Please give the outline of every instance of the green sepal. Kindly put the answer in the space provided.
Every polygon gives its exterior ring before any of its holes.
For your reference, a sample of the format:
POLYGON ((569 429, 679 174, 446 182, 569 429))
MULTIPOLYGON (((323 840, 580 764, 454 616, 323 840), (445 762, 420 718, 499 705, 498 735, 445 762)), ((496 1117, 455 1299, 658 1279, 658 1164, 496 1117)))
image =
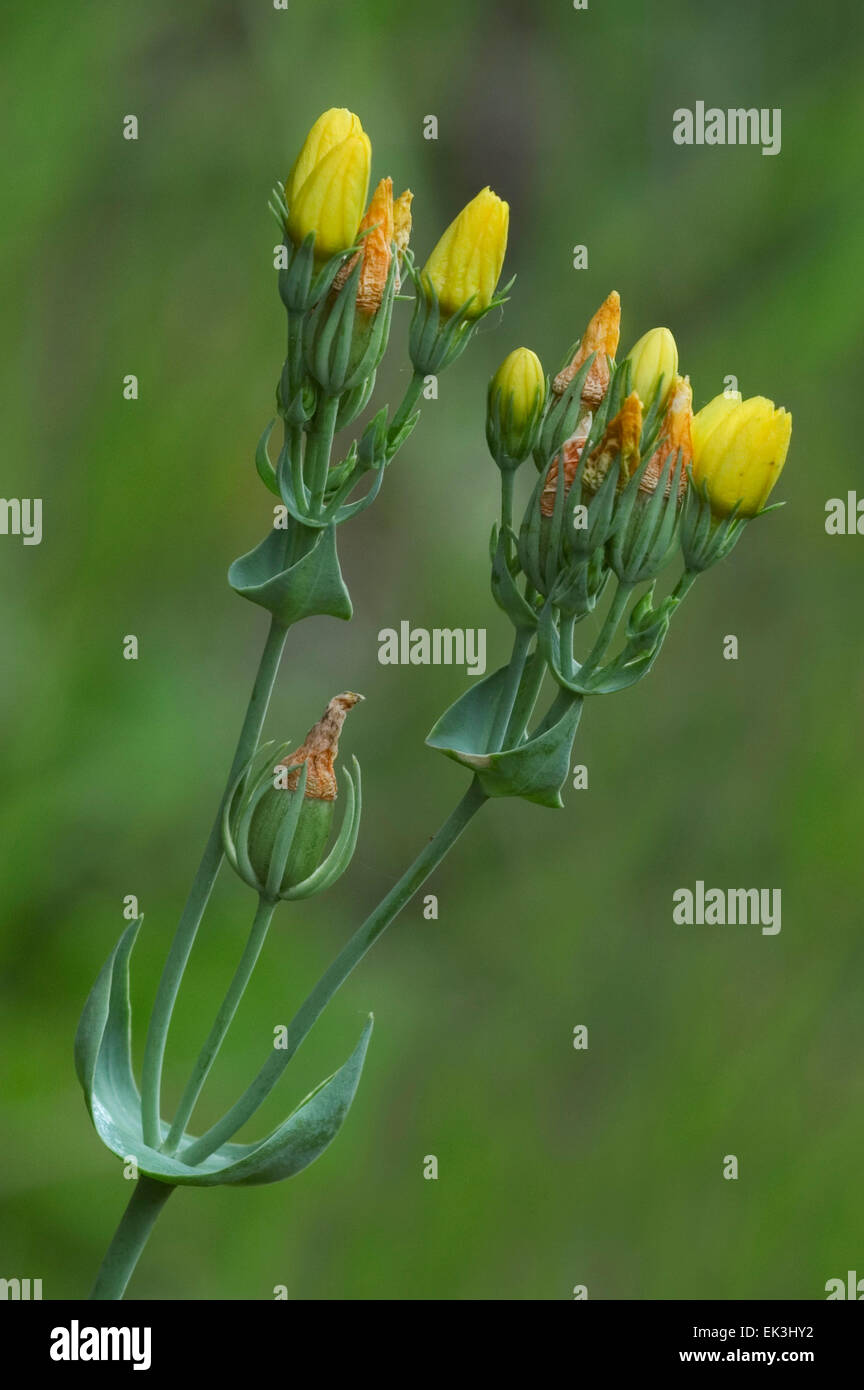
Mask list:
POLYGON ((347 783, 347 800, 339 833, 329 853, 318 865, 308 877, 280 896, 285 900, 293 901, 307 898, 329 888, 344 873, 351 861, 356 847, 362 811, 362 783, 360 767, 356 757, 352 757, 355 779, 347 768, 342 769, 343 780, 347 783))
MULTIPOLYGON (((687 468, 688 487, 683 509, 680 532, 681 545, 686 569, 692 573, 702 572, 728 555, 739 540, 747 521, 738 515, 740 503, 736 505, 729 516, 721 519, 714 517, 706 485, 699 487, 694 478, 691 466, 687 468)), ((774 510, 778 504, 763 510, 774 510)))
MULTIPOLYGON (((621 523, 621 518, 615 505, 618 493, 621 465, 620 455, 610 466, 599 488, 587 504, 587 526, 578 529, 571 525, 565 528, 563 534, 565 553, 578 560, 586 560, 592 556, 612 538, 621 523)), ((572 486, 578 486, 580 476, 578 470, 572 486)), ((575 503, 571 511, 575 513, 575 503)))
POLYGON ((353 421, 365 408, 371 398, 376 380, 377 368, 362 381, 350 390, 343 393, 341 397, 334 427, 337 433, 353 421))
MULTIPOLYGON (((306 1096, 282 1124, 263 1140, 245 1144, 228 1142, 193 1167, 182 1160, 182 1147, 193 1141, 193 1136, 184 1134, 179 1155, 169 1157, 143 1141, 140 1100, 133 1072, 131 1054, 131 1011, 129 997, 129 957, 141 922, 140 918, 125 930, 96 980, 84 1008, 75 1041, 76 1068, 93 1124, 106 1147, 125 1162, 133 1158, 140 1173, 159 1181, 182 1186, 261 1185, 296 1175, 320 1156, 336 1136, 350 1108, 359 1083, 373 1021, 371 1016, 355 1049, 343 1066, 306 1096)), ((159 1122, 163 1138, 168 1135, 169 1125, 164 1120, 159 1122)))
MULTIPOLYGON (((484 792, 491 797, 520 797, 537 804, 553 808, 562 808, 561 789, 568 773, 572 746, 581 713, 582 701, 575 696, 550 726, 525 738, 516 747, 498 752, 488 752, 500 698, 508 676, 508 667, 503 667, 473 686, 444 713, 427 736, 426 743, 475 773, 484 792)), ((536 691, 533 670, 527 683, 536 691)), ((518 713, 514 718, 521 723, 518 713)))
POLYGON ((456 360, 466 348, 477 326, 486 315, 506 302, 515 277, 494 295, 489 305, 479 314, 471 316, 473 295, 450 317, 442 317, 438 296, 431 282, 417 270, 410 251, 405 251, 404 263, 415 287, 415 303, 409 333, 409 354, 416 372, 422 375, 437 375, 456 360))
POLYGON ((421 413, 419 409, 413 413, 400 425, 396 427, 390 426, 387 437, 387 446, 388 462, 401 449, 413 431, 420 418, 421 413))
POLYGON ((298 247, 286 235, 284 243, 287 253, 285 266, 280 268, 278 274, 278 286, 281 299, 289 313, 297 315, 305 314, 328 293, 342 264, 359 250, 359 245, 352 246, 323 262, 318 262, 314 254, 315 232, 311 231, 298 247))
POLYGON ((323 296, 309 315, 304 328, 305 361, 309 374, 329 396, 341 396, 363 386, 377 368, 388 342, 395 287, 397 257, 393 254, 381 303, 374 315, 366 316, 358 312, 356 300, 362 261, 358 260, 334 297, 323 296))
POLYGON ((594 610, 605 588, 611 573, 605 562, 605 549, 601 546, 589 557, 576 561, 561 572, 550 594, 550 602, 565 616, 580 621, 594 610))
POLYGON ((228 571, 228 583, 239 595, 267 609, 280 621, 288 626, 310 616, 325 615, 348 621, 353 612, 350 596, 343 580, 336 547, 335 526, 331 524, 319 531, 309 551, 291 566, 284 566, 286 532, 273 528, 258 546, 233 562, 228 571))
POLYGON ((572 436, 580 419, 587 413, 587 408, 582 404, 581 397, 585 382, 596 357, 596 352, 590 355, 576 373, 560 396, 555 396, 554 392, 547 393, 547 408, 544 415, 534 456, 534 462, 539 471, 545 474, 564 443, 572 436))
POLYGON ((317 408, 319 394, 314 384, 307 379, 291 394, 289 379, 291 367, 290 359, 286 359, 276 392, 277 408, 280 416, 288 426, 297 429, 303 429, 312 418, 317 408))
POLYGON ((653 493, 647 496, 638 490, 650 460, 650 455, 644 459, 625 487, 618 500, 613 534, 608 551, 609 564, 621 582, 633 585, 655 578, 666 563, 675 542, 682 514, 678 499, 682 465, 682 452, 679 448, 668 497, 664 493, 667 474, 665 469, 653 493))

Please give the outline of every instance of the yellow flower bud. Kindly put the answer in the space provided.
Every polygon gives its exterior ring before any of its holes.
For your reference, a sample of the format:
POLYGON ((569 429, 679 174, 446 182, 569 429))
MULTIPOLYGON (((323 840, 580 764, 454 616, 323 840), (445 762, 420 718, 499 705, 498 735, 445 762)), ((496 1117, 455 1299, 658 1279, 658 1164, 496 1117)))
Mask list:
POLYGON ((545 377, 542 365, 537 355, 530 349, 521 347, 512 351, 500 365, 491 382, 490 396, 499 395, 502 410, 508 409, 514 427, 521 430, 545 398, 545 377))
POLYGON ((285 185, 285 196, 288 207, 291 208, 303 184, 317 164, 336 146, 352 135, 363 135, 362 126, 358 117, 345 108, 331 108, 319 117, 310 130, 285 185))
POLYGON ((737 393, 735 397, 717 396, 693 418, 694 459, 693 474, 697 484, 706 488, 712 509, 719 516, 728 516, 740 502, 738 516, 753 517, 763 508, 785 462, 791 435, 791 415, 761 395, 743 401, 737 393))
POLYGON ((428 259, 423 272, 423 279, 431 285, 437 295, 442 314, 447 318, 459 311, 468 300, 472 301, 467 313, 469 320, 480 316, 491 304, 500 275, 506 249, 509 220, 509 206, 487 186, 464 208, 445 231, 428 259))
POLYGON ((545 399, 546 385, 542 364, 536 354, 523 346, 511 352, 504 360, 491 380, 488 393, 487 438, 493 455, 502 467, 509 468, 524 461, 534 445, 537 426, 545 399))
POLYGON ((667 399, 669 391, 678 374, 678 352, 674 337, 668 328, 654 328, 641 337, 631 350, 626 360, 631 363, 631 385, 646 409, 650 406, 662 380, 663 404, 667 399))
POLYGON ((301 244, 311 231, 315 233, 314 251, 317 258, 323 260, 344 251, 354 243, 366 203, 371 161, 371 146, 366 134, 353 134, 330 150, 315 166, 301 187, 289 211, 288 232, 296 244, 301 244))
POLYGON ((715 397, 694 416, 692 428, 692 435, 694 451, 698 453, 710 433, 715 427, 729 412, 742 403, 742 396, 739 391, 723 393, 715 397))

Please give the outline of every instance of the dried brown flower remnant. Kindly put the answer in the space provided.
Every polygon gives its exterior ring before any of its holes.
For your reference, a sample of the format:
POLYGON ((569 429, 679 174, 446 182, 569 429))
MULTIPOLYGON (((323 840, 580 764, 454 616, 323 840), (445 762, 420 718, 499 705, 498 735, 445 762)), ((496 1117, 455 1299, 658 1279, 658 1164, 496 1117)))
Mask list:
POLYGON ((337 782, 334 766, 341 730, 348 712, 365 697, 353 692, 344 692, 331 699, 322 717, 307 734, 303 744, 280 762, 282 766, 298 769, 296 773, 287 778, 286 785, 289 790, 296 789, 299 779, 299 767, 306 762, 308 766, 305 798, 332 801, 337 797, 337 782))
POLYGON ((620 330, 620 297, 617 291, 612 291, 589 322, 572 360, 554 379, 553 390, 556 395, 562 395, 573 378, 593 352, 597 354, 582 388, 582 402, 588 406, 595 407, 602 401, 609 386, 610 374, 609 359, 614 357, 618 345, 620 330))
POLYGON ((392 253, 391 246, 394 239, 394 208, 392 192, 392 180, 388 177, 381 180, 374 191, 367 210, 361 222, 358 235, 364 233, 361 248, 339 271, 334 281, 334 290, 338 291, 343 287, 358 261, 362 262, 357 290, 357 309, 369 316, 376 313, 381 304, 389 270, 392 253))
POLYGON ((559 455, 554 458, 548 471, 540 499, 540 511, 543 516, 549 517, 553 515, 557 495, 559 460, 563 458, 564 474, 564 493, 569 492, 575 477, 590 427, 591 419, 590 415, 583 418, 573 436, 565 442, 559 455))
POLYGON ((661 427, 659 442, 647 465, 639 485, 640 491, 654 493, 665 473, 664 487, 666 497, 670 494, 673 476, 677 463, 679 449, 682 457, 682 467, 678 487, 679 500, 685 494, 687 486, 687 469, 693 460, 693 449, 691 432, 692 420, 692 392, 688 377, 677 376, 673 384, 669 402, 661 427))
POLYGON ((621 464, 619 487, 635 472, 640 460, 640 444, 643 421, 642 403, 636 392, 631 392, 616 415, 607 425, 602 438, 585 463, 583 477, 585 486, 594 491, 600 487, 612 463, 619 457, 621 464))

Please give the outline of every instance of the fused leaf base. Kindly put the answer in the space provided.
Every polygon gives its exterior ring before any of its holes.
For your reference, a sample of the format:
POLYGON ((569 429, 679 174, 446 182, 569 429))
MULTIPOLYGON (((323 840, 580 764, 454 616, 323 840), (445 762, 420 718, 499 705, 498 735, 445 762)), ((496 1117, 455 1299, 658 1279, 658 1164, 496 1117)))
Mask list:
MULTIPOLYGON (((438 750, 473 771, 489 797, 522 797, 532 802, 553 808, 562 807, 560 791, 568 773, 571 749, 581 714, 582 701, 577 695, 555 704, 555 717, 549 718, 530 736, 522 735, 514 747, 491 752, 493 732, 509 669, 504 666, 473 686, 449 708, 437 722, 426 739, 427 745, 438 750)), ((519 718, 520 702, 517 696, 513 726, 528 722, 519 718)))
MULTIPOLYGON (((246 1144, 226 1143, 194 1167, 183 1162, 182 1147, 193 1138, 185 1135, 179 1156, 169 1156, 149 1146, 143 1141, 140 1098, 133 1073, 131 1054, 131 1013, 129 993, 129 959, 140 925, 140 918, 126 929, 99 975, 85 1005, 74 1043, 76 1068, 94 1125, 104 1144, 121 1159, 134 1159, 140 1173, 169 1184, 199 1186, 269 1184, 295 1175, 319 1157, 340 1130, 357 1090, 372 1027, 371 1015, 356 1048, 343 1066, 308 1095, 284 1122, 264 1140, 246 1144)), ((164 1135, 170 1127, 163 1122, 164 1135)))

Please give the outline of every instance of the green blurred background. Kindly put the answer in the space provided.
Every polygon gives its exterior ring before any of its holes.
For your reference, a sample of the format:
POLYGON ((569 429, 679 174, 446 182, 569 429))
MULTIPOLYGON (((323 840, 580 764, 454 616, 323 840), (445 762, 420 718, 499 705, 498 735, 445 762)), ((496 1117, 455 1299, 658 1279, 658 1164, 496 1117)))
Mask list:
MULTIPOLYGON (((777 495, 790 505, 751 529, 732 558, 696 586, 649 681, 587 710, 576 751, 591 780, 560 812, 494 802, 433 879, 440 920, 424 922, 418 899, 339 994, 248 1136, 260 1135, 348 1053, 370 1008, 377 1019, 364 1079, 342 1136, 312 1169, 280 1187, 180 1192, 161 1219, 129 1293, 143 1298, 270 1298, 275 1284, 312 1299, 567 1299, 583 1283, 592 1299, 823 1298, 826 1279, 864 1267, 860 1165, 864 1128, 861 910, 862 739, 861 538, 825 536, 824 502, 860 485, 863 17, 853 4, 623 0, 575 12, 568 0, 292 2, 285 13, 262 1, 17 6, 3 15, 7 211, 0 236, 7 312, 2 372, 5 495, 45 498, 42 546, 1 538, 4 761, 2 816, 2 1276, 42 1277, 46 1298, 85 1295, 130 1189, 89 1125, 72 1067, 72 1037, 84 996, 121 928, 123 895, 136 893, 146 918, 133 969, 137 1056, 159 971, 220 790, 267 622, 230 593, 224 569, 265 532, 271 506, 253 471, 253 446, 271 412, 283 341, 266 198, 317 113, 333 103, 356 109, 374 141, 374 172, 415 190, 415 249, 422 258, 459 207, 487 182, 511 202, 512 301, 446 376, 375 506, 340 534, 356 615, 350 626, 316 618, 292 632, 267 729, 299 739, 336 689, 364 691, 342 744, 363 763, 368 804, 351 874, 308 907, 284 909, 195 1119, 210 1124, 257 1069, 273 1031, 462 793, 464 773, 423 747, 426 730, 468 683, 459 669, 380 667, 377 630, 396 625, 489 627, 490 669, 506 657, 509 627, 489 599, 486 546, 498 481, 482 438, 485 382, 507 350, 527 342, 552 369, 611 287, 623 294, 623 348, 654 323, 673 327, 700 406, 734 373, 745 394, 767 393, 794 412, 793 449, 777 495), (783 888, 783 932, 672 925, 672 892, 695 883, 783 888), (783 153, 673 145, 672 110, 706 104, 782 108, 783 153), (139 374, 140 400, 122 401, 122 376, 139 374), (138 143, 120 138, 123 115, 140 117, 138 143), (139 636, 140 660, 121 659, 124 634, 139 636), (722 1180, 723 1155, 738 1155, 740 1180, 722 1180), (588 244, 589 270, 572 270, 574 244, 588 244), (589 1051, 573 1051, 574 1025, 589 1026, 589 1051), (424 1155, 438 1155, 439 1181, 422 1180, 424 1155), (722 660, 727 633, 739 636, 740 660, 722 660), (421 138, 425 115, 438 115, 438 142, 421 138)), ((241 948, 251 907, 249 891, 225 874, 194 955, 170 1040, 166 1091, 175 1102, 241 948)), ((376 399, 395 402, 405 383, 408 306, 402 304, 376 399)))

